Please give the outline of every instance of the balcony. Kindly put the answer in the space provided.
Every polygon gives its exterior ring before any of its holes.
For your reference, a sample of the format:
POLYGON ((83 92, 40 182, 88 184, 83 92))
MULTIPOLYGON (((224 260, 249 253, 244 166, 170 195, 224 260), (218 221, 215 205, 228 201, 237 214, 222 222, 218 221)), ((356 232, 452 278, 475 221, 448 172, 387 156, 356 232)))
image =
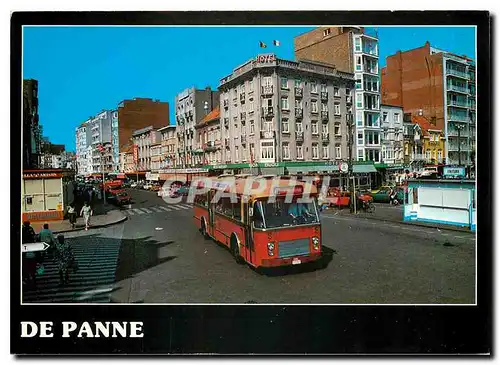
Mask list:
POLYGON ((261 131, 260 134, 261 138, 266 139, 273 139, 274 137, 274 131, 261 131))
MULTIPOLYGON (((458 144, 454 144, 450 143, 448 147, 448 151, 451 152, 458 152, 458 144)), ((460 152, 470 152, 471 150, 470 146, 466 146, 468 145, 463 143, 462 144, 460 147, 460 152)))
POLYGON ((224 140, 224 144, 228 149, 230 146, 230 140, 229 138, 225 138, 224 140))
POLYGON ((321 111, 321 118, 324 122, 325 120, 328 121, 329 115, 328 111, 321 111))
POLYGON ((225 128, 229 128, 229 118, 224 118, 224 124, 225 128))
POLYGON ((468 79, 469 78, 467 73, 465 71, 461 71, 450 68, 446 68, 446 74, 449 75, 459 77, 464 79, 468 79))
POLYGON ((425 155, 420 153, 416 154, 412 154, 411 159, 413 161, 425 161, 426 159, 425 160, 425 155))
POLYGON ((246 139, 246 135, 241 135, 240 137, 240 141, 241 145, 246 145, 247 141, 246 139))
POLYGON ((311 109, 311 114, 318 114, 318 109, 313 109, 315 110, 311 109))
POLYGON ((346 96, 346 104, 352 104, 352 96, 346 96))
POLYGON ((328 98, 328 92, 323 91, 319 94, 321 94, 320 96, 321 100, 326 101, 328 98))
POLYGON ((469 121, 467 114, 448 113, 447 116, 448 121, 452 121, 467 122, 469 121))
POLYGON ((447 102, 448 106, 456 107, 467 108, 468 108, 468 103, 465 101, 458 101, 448 100, 447 102))
POLYGON ((224 99, 223 104, 223 105, 226 110, 229 106, 229 101, 228 99, 224 99))
MULTIPOLYGON (((448 132, 448 137, 458 137, 458 129, 449 129, 448 132)), ((460 132, 460 138, 466 138, 470 136, 472 137, 472 136, 466 129, 462 129, 460 132)))
POLYGON ((456 85, 449 83, 447 85, 447 91, 452 91, 467 94, 469 94, 467 87, 464 87, 456 85))
POLYGON ((263 107, 262 109, 262 113, 264 117, 273 117, 274 115, 274 109, 271 105, 269 108, 269 106, 267 107, 263 107))
POLYGON ((374 75, 378 75, 378 69, 374 67, 370 67, 364 66, 363 68, 363 72, 366 73, 368 73, 374 75))
POLYGON ((323 143, 324 142, 328 142, 330 141, 329 137, 329 133, 322 133, 321 138, 323 143))
POLYGON ((295 132, 296 143, 297 142, 303 142, 304 140, 304 136, 303 132, 295 132))
POLYGON ((295 97, 298 98, 302 98, 303 96, 303 89, 299 87, 296 87, 294 88, 295 92, 295 97))
POLYGON ((268 96, 273 95, 273 86, 271 85, 264 85, 266 86, 262 86, 261 91, 262 96, 268 96))
POLYGON ((244 92, 240 94, 240 103, 243 104, 245 103, 245 94, 244 92))
POLYGON ((242 112, 241 114, 240 112, 240 119, 242 124, 245 124, 246 118, 246 112, 242 112))
POLYGON ((303 116, 303 109, 301 108, 295 108, 295 117, 298 118, 302 118, 303 116))

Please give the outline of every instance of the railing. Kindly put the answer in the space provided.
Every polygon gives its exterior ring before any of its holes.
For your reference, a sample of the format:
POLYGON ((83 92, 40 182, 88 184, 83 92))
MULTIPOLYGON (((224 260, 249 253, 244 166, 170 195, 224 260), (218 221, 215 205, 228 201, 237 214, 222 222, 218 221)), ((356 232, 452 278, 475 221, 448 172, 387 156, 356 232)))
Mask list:
POLYGON ((274 108, 272 107, 263 107, 262 110, 262 114, 267 117, 269 116, 273 116, 274 114, 274 108))
POLYGON ((301 108, 295 108, 295 117, 298 118, 302 118, 303 116, 303 109, 301 108))
POLYGON ((377 47, 369 47, 366 46, 362 47, 362 52, 365 54, 378 57, 378 51, 377 47))
POLYGON ((465 87, 463 87, 448 83, 447 85, 447 89, 450 91, 452 91, 464 93, 469 93, 468 89, 465 87))
MULTIPOLYGON (((457 152, 458 152, 458 144, 449 144, 448 149, 448 151, 457 152)), ((470 152, 471 150, 470 146, 465 145, 461 145, 460 147, 460 151, 463 152, 470 152)))
POLYGON ((245 102, 245 94, 244 92, 240 94, 240 101, 243 105, 245 102))
POLYGON ((448 105, 448 106, 452 106, 459 107, 467 108, 468 106, 467 102, 462 102, 450 100, 447 101, 448 105))
POLYGON ((300 98, 303 97, 303 89, 298 87, 293 88, 295 89, 295 96, 296 98, 300 98))
POLYGON ((328 120, 328 111, 321 111, 321 116, 322 120, 328 120))
MULTIPOLYGON (((448 132, 448 136, 451 137, 458 137, 458 130, 454 129, 449 129, 448 132)), ((461 138, 465 138, 470 136, 470 133, 466 130, 461 130, 460 132, 460 136, 461 138)))
POLYGON ((448 120, 453 121, 468 121, 468 117, 467 114, 460 114, 452 113, 448 113, 447 118, 448 116, 448 120))
POLYGON ((245 145, 246 143, 246 135, 241 135, 240 137, 240 141, 242 145, 245 145))
POLYGON ((229 100, 228 99, 224 99, 223 104, 224 108, 228 108, 229 104, 229 100))
POLYGON ((425 161, 425 159, 426 159, 424 154, 412 154, 411 159, 414 161, 425 161))
POLYGON ((271 85, 265 85, 267 86, 262 86, 262 93, 263 97, 265 95, 272 95, 273 93, 273 86, 271 85))
POLYGON ((346 96, 346 103, 348 104, 352 104, 352 97, 350 96, 346 96))
POLYGON ((374 74, 378 74, 378 70, 375 68, 370 68, 365 66, 364 68, 363 66, 363 71, 366 73, 374 74))
POLYGON ((296 141, 299 142, 299 141, 303 141, 304 139, 303 132, 295 132, 296 141))
POLYGON ((452 75, 463 78, 468 79, 468 75, 465 71, 461 71, 450 68, 446 68, 446 74, 448 75, 452 75))
POLYGON ((229 118, 224 118, 224 126, 227 128, 229 128, 229 118))
POLYGON ((242 123, 246 121, 246 112, 242 112, 241 114, 240 112, 240 118, 242 123))
POLYGON ((329 142, 329 133, 322 133, 322 141, 325 142, 329 142))
POLYGON ((326 92, 322 91, 321 94, 321 100, 327 100, 328 98, 328 92, 326 92))
POLYGON ((260 132, 261 138, 267 139, 271 139, 274 138, 274 131, 262 131, 260 132))

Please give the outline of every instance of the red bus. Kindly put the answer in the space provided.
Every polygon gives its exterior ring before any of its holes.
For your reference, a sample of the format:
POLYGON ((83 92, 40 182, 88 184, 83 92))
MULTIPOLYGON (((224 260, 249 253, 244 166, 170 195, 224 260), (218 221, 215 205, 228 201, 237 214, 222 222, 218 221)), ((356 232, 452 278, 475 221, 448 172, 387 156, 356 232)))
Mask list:
POLYGON ((211 238, 227 247, 238 263, 247 263, 255 268, 294 265, 314 261, 321 258, 321 225, 317 202, 318 191, 313 184, 287 179, 274 179, 254 177, 237 179, 219 178, 208 178, 203 181, 210 181, 210 186, 203 186, 203 193, 195 194, 194 205, 194 222, 205 238, 211 238), (298 199, 310 197, 306 202, 298 199))

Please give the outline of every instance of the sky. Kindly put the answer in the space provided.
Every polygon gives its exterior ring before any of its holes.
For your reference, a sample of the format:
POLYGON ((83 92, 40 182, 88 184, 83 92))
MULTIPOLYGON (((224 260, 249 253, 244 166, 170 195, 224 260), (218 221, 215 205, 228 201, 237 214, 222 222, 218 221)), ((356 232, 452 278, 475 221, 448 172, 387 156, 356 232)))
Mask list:
MULTIPOLYGON (((53 143, 66 145, 66 150, 75 151, 75 127, 104 109, 115 109, 121 100, 137 97, 145 97, 170 102, 170 122, 174 121, 174 96, 189 87, 204 88, 209 85, 215 90, 221 79, 231 73, 233 69, 260 53, 274 53, 280 58, 293 60, 293 37, 308 31, 313 27, 23 27, 23 79, 36 79, 39 83, 39 120, 43 127, 43 133, 53 143), (259 47, 260 40, 269 46, 265 49, 259 47), (280 47, 273 46, 273 40, 280 40, 280 47)), ((454 53, 475 58, 475 27, 378 27, 380 68, 385 65, 385 59, 399 50, 403 51, 422 46, 428 41, 435 47, 454 53)))

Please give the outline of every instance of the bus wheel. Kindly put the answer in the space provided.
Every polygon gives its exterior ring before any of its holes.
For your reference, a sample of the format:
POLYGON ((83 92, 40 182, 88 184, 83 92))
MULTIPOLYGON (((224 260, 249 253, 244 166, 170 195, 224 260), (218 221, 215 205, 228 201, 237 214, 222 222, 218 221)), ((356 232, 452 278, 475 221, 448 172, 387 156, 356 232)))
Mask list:
POLYGON ((201 225, 201 232, 202 236, 206 239, 208 239, 208 235, 206 231, 206 228, 204 220, 202 220, 201 225))
POLYGON ((238 243, 236 237, 233 235, 231 238, 230 244, 231 252, 235 260, 238 264, 243 264, 244 262, 243 258, 240 256, 238 247, 238 243))

